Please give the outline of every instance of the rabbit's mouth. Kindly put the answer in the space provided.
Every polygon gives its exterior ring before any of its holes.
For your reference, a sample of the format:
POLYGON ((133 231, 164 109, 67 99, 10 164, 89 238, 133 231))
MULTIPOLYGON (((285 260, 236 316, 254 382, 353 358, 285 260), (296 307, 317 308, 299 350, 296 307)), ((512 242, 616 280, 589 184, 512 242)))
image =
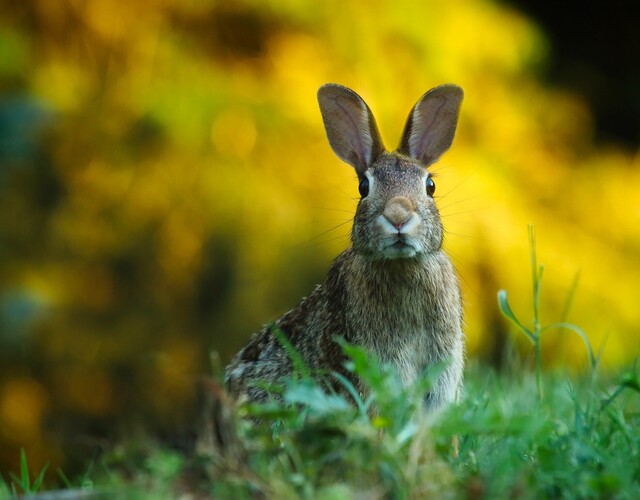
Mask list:
POLYGON ((397 250, 402 250, 403 248, 410 247, 406 242, 401 239, 398 239, 396 242, 391 245, 391 247, 397 250))
POLYGON ((399 259, 415 257, 419 250, 411 240, 400 235, 395 238, 388 238, 383 244, 381 250, 385 258, 390 259, 399 259))

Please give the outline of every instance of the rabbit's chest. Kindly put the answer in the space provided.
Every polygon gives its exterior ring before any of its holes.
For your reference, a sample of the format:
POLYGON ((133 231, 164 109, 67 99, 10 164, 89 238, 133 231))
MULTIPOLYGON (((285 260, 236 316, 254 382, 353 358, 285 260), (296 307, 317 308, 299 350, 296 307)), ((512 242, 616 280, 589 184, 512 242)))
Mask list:
POLYGON ((373 320, 367 330, 370 334, 364 336, 363 341, 364 347, 384 363, 388 363, 394 366, 404 383, 409 383, 416 379, 429 363, 433 361, 433 355, 438 349, 434 348, 432 334, 426 326, 413 321, 404 322, 400 321, 389 323, 373 320))
POLYGON ((436 330, 437 322, 429 313, 429 305, 414 301, 410 308, 404 304, 395 305, 387 302, 384 306, 367 307, 358 321, 357 343, 383 362, 393 365, 404 383, 408 384, 415 380, 425 369, 429 364, 440 361, 446 356, 440 344, 441 333, 436 330))
POLYGON ((449 261, 443 253, 433 255, 418 265, 410 262, 384 263, 377 269, 365 261, 357 261, 355 266, 356 272, 349 279, 347 285, 348 306, 345 311, 350 340, 360 345, 383 362, 393 364, 404 382, 409 383, 414 380, 430 365, 452 358, 461 347, 461 313, 460 298, 455 275, 449 261))
POLYGON ((376 341, 370 344, 371 351, 384 363, 388 363, 394 366, 404 384, 409 384, 415 380, 430 362, 430 355, 433 351, 430 345, 426 329, 400 329, 385 331, 380 330, 376 333, 381 334, 376 341))

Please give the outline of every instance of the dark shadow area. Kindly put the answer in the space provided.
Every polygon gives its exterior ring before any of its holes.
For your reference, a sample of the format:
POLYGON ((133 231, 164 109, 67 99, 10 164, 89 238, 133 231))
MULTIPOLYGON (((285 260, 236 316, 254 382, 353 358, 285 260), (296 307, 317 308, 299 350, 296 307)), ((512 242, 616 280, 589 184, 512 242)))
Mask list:
POLYGON ((640 43, 639 38, 640 16, 640 2, 630 0, 617 2, 545 2, 526 0, 508 0, 510 4, 538 23, 549 40, 550 50, 542 77, 550 84, 569 89, 587 100, 594 114, 596 142, 617 142, 636 148, 640 140, 640 43))

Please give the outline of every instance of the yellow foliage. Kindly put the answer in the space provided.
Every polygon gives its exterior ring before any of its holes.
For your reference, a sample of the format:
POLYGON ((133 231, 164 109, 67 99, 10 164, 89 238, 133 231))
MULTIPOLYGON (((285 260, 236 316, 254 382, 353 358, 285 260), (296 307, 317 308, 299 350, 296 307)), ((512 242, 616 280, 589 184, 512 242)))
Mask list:
POLYGON ((0 393, 0 427, 3 439, 15 443, 31 442, 40 437, 42 420, 48 405, 48 397, 43 387, 35 380, 23 377, 16 377, 4 385, 0 393))

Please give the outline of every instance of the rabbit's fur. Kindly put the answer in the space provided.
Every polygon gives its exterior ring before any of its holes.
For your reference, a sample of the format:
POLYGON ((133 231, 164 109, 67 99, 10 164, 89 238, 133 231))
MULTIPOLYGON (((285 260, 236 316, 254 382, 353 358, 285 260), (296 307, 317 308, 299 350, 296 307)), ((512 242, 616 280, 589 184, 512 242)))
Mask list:
POLYGON ((291 358, 272 331, 280 330, 311 369, 325 374, 335 371, 351 377, 356 387, 363 391, 359 381, 345 371, 343 351, 334 339, 339 336, 396 367, 403 383, 409 384, 430 365, 447 360, 449 364, 425 398, 427 407, 434 408, 457 399, 461 386, 464 361, 464 338, 462 330, 462 306, 457 276, 450 261, 442 249, 443 227, 429 187, 432 181, 426 168, 448 150, 454 138, 463 91, 455 85, 445 85, 432 89, 420 98, 409 115, 398 151, 385 152, 373 115, 367 105, 355 92, 337 84, 326 84, 318 90, 318 99, 329 143, 336 154, 355 168, 363 196, 358 204, 352 230, 352 246, 336 258, 328 272, 327 279, 296 307, 262 330, 236 355, 226 370, 225 379, 232 394, 255 401, 265 400, 268 395, 260 382, 276 382, 292 373, 291 358))

